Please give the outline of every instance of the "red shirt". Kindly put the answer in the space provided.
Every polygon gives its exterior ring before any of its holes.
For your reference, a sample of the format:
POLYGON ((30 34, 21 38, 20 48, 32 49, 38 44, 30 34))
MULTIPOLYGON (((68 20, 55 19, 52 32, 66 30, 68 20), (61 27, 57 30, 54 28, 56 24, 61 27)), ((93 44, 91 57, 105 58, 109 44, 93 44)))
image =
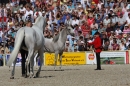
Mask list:
POLYGON ((90 27, 92 23, 93 23, 94 19, 94 18, 91 19, 88 19, 87 22, 90 27))
POLYGON ((101 52, 101 46, 102 46, 101 42, 101 38, 100 37, 96 37, 94 41, 88 44, 90 45, 94 45, 95 51, 95 52, 99 53, 97 52, 101 52))
POLYGON ((87 34, 91 31, 87 29, 86 28, 86 27, 87 26, 83 25, 81 27, 83 35, 86 36, 86 34, 87 34))

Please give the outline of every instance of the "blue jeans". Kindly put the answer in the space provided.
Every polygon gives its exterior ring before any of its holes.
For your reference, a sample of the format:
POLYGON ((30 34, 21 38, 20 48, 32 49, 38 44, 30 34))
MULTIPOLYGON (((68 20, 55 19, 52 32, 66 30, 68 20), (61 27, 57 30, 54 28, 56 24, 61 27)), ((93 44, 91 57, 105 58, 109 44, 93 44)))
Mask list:
POLYGON ((0 60, 0 66, 3 66, 3 60, 0 60))

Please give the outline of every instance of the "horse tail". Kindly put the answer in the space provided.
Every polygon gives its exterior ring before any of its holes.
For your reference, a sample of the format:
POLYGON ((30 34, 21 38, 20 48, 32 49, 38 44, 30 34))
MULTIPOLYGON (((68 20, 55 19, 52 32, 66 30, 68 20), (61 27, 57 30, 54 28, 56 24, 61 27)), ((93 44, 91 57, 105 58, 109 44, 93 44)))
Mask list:
MULTIPOLYGON (((16 58, 20 49, 21 45, 23 41, 25 33, 24 35, 24 31, 25 32, 23 28, 19 29, 19 30, 16 35, 15 44, 14 48, 7 63, 7 66, 11 66, 14 61, 16 58)), ((15 65, 15 64, 14 63, 14 65, 15 65)))

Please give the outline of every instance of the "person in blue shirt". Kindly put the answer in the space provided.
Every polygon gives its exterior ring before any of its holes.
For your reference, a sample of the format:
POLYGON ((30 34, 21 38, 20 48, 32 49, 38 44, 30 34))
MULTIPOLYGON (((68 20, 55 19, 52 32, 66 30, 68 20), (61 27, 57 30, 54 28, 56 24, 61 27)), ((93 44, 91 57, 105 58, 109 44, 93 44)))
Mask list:
POLYGON ((60 23, 64 23, 64 21, 61 15, 60 18, 57 22, 58 26, 60 26, 60 23))
MULTIPOLYGON (((0 66, 3 66, 3 56, 4 55, 0 54, 0 66)), ((1 52, 3 52, 2 50, 1 52)))
POLYGON ((98 29, 94 29, 96 28, 92 29, 92 35, 93 37, 95 33, 98 32, 98 29))

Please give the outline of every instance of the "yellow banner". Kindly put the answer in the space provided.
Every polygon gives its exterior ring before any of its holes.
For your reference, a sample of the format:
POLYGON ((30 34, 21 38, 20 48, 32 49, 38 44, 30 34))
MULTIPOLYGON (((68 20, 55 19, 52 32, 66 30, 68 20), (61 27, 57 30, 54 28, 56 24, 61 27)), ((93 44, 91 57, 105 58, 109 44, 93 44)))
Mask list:
MULTIPOLYGON (((62 65, 81 65, 86 64, 86 56, 85 52, 65 52, 64 54, 63 52, 62 59, 62 65)), ((45 56, 45 65, 54 65, 55 58, 55 54, 53 53, 46 53, 44 54, 45 56)), ((59 56, 58 58, 57 65, 61 64, 60 63, 59 60, 59 56)))

